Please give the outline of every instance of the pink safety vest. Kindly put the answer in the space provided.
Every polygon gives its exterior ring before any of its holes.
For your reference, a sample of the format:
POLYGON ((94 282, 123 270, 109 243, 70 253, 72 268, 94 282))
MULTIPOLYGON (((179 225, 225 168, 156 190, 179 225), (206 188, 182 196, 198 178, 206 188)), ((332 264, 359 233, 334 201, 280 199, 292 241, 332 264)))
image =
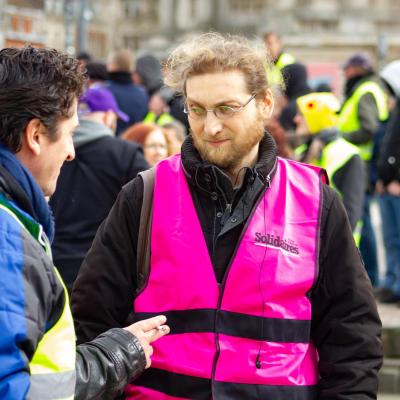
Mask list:
POLYGON ((151 265, 147 285, 134 301, 134 309, 137 321, 160 313, 166 314, 172 333, 155 343, 151 368, 145 371, 141 377, 126 389, 127 398, 160 400, 177 399, 238 399, 309 400, 317 398, 316 387, 318 381, 317 352, 310 340, 311 306, 308 294, 316 278, 319 252, 318 248, 323 176, 320 169, 291 161, 278 159, 276 172, 270 185, 261 196, 246 224, 222 284, 217 283, 207 247, 181 164, 180 156, 178 155, 159 163, 156 169, 151 240, 151 265))

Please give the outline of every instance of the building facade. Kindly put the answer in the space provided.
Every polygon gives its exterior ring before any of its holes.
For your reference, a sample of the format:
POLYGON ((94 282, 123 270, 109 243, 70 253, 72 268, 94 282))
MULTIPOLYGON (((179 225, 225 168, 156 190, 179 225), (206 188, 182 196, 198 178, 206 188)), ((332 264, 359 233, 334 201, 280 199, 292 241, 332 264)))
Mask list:
POLYGON ((378 66, 386 61, 400 57, 400 1, 382 0, 166 0, 0 0, 0 46, 29 42, 38 45, 45 45, 68 50, 71 54, 84 50, 103 60, 113 48, 129 47, 138 53, 151 52, 163 58, 178 42, 191 35, 211 30, 244 34, 252 38, 259 38, 263 32, 274 30, 280 33, 287 49, 298 58, 311 62, 341 62, 355 51, 365 51, 371 54, 378 66))

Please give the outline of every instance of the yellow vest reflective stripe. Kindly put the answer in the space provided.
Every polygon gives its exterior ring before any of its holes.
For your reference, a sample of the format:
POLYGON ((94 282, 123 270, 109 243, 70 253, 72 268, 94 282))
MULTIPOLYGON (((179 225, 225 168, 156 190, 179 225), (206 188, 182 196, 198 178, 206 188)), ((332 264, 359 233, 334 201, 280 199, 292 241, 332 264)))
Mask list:
POLYGON ((268 82, 269 86, 282 86, 284 82, 283 76, 282 75, 281 70, 288 65, 292 64, 296 62, 295 58, 291 55, 287 53, 282 53, 276 63, 277 64, 271 64, 266 66, 266 70, 268 82))
POLYGON ((145 123, 147 123, 151 122, 161 126, 165 124, 170 123, 174 121, 174 119, 170 114, 166 113, 161 114, 158 118, 154 112, 148 112, 144 120, 145 123))
MULTIPOLYGON (((372 81, 368 81, 361 84, 354 92, 351 97, 346 100, 341 109, 338 120, 338 128, 343 134, 346 139, 346 134, 360 129, 360 122, 358 116, 358 105, 361 97, 367 93, 371 93, 374 97, 377 105, 380 121, 385 121, 388 117, 387 97, 385 93, 378 83, 372 81)), ((372 156, 373 142, 369 141, 368 143, 357 145, 360 151, 360 155, 362 159, 367 161, 371 159, 372 156)))
POLYGON ((37 347, 34 355, 30 363, 31 385, 28 394, 28 398, 35 399, 73 399, 75 390, 75 362, 76 354, 74 325, 70 308, 68 294, 64 284, 56 268, 54 268, 57 277, 64 288, 65 298, 64 307, 61 316, 54 326, 47 332, 44 335, 37 347))
POLYGON ((355 228, 353 232, 353 237, 355 241, 356 246, 359 247, 360 245, 361 237, 361 233, 363 225, 363 223, 360 219, 360 221, 358 221, 355 228))
POLYGON ((342 138, 340 138, 327 144, 323 149, 321 158, 315 165, 319 166, 327 171, 330 182, 332 186, 339 192, 338 188, 336 188, 332 179, 334 174, 341 168, 355 155, 359 155, 360 153, 358 147, 350 143, 342 138))

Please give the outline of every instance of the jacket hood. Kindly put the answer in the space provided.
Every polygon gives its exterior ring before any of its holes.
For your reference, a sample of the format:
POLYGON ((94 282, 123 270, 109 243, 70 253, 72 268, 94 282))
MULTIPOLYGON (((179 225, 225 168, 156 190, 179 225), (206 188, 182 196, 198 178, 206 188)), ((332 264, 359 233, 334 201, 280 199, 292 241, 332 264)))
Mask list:
POLYGON ((78 147, 90 142, 94 141, 102 137, 107 136, 114 136, 113 132, 106 126, 100 123, 82 118, 79 122, 80 124, 76 129, 73 138, 74 147, 78 147))
POLYGON ((386 65, 380 73, 380 77, 389 85, 397 97, 400 97, 400 60, 396 60, 386 65))

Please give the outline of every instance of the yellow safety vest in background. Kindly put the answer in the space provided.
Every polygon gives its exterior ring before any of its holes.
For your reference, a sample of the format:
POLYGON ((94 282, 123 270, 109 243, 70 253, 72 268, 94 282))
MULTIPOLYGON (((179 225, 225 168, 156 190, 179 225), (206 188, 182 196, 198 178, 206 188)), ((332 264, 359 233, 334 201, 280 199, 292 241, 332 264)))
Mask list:
MULTIPOLYGON (((322 168, 326 170, 328 175, 331 186, 342 196, 342 194, 339 189, 335 185, 333 178, 334 174, 348 162, 354 155, 360 155, 360 151, 357 146, 350 143, 343 138, 339 138, 329 143, 323 148, 320 160, 313 160, 311 164, 322 168)), ((361 236, 362 220, 359 220, 353 232, 353 236, 357 246, 359 247, 361 236)), ((304 144, 298 147, 294 152, 298 155, 304 154, 307 150, 308 146, 304 144)))
POLYGON ((166 113, 161 114, 158 118, 154 112, 148 112, 144 120, 145 123, 155 123, 160 126, 170 123, 174 121, 174 119, 170 114, 166 113))
MULTIPOLYGON (((358 86, 352 95, 344 103, 340 112, 338 122, 338 128, 346 140, 346 134, 360 129, 360 122, 358 116, 358 108, 359 102, 362 96, 370 92, 374 97, 377 105, 379 116, 379 120, 383 122, 388 118, 388 114, 387 97, 383 89, 379 85, 378 83, 371 81, 367 81, 358 86)), ((368 161, 372 158, 373 142, 372 140, 363 144, 357 145, 360 151, 360 155, 363 160, 368 161)))
POLYGON ((281 70, 288 65, 293 64, 296 62, 295 58, 291 55, 287 53, 282 53, 275 64, 267 65, 266 69, 268 82, 270 86, 284 86, 284 78, 282 74, 281 70))

